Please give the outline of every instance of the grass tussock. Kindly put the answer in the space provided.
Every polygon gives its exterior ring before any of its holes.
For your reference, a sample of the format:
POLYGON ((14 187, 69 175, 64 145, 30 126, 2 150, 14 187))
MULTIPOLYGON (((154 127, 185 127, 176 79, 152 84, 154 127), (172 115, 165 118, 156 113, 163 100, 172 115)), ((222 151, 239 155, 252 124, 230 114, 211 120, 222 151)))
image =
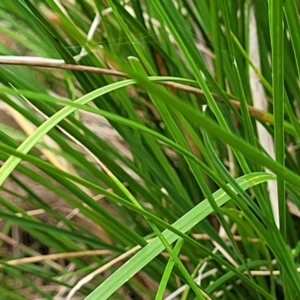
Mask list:
POLYGON ((300 292, 299 262, 300 170, 299 79, 300 49, 298 0, 227 1, 207 0, 74 1, 4 0, 0 4, 0 232, 0 299, 85 299, 89 300, 122 299, 298 299, 300 292))

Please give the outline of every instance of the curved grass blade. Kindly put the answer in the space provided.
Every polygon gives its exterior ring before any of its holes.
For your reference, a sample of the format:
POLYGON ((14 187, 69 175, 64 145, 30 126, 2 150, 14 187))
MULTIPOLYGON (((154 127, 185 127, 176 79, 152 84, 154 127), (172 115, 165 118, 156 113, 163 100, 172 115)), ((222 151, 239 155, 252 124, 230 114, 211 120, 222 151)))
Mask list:
MULTIPOLYGON (((158 237, 143 248, 134 256, 113 274, 93 292, 85 300, 96 300, 100 298, 104 300, 107 299, 119 288, 133 276, 151 261, 160 253, 164 250, 164 246, 158 237)), ((173 224, 173 227, 184 233, 188 231, 205 218, 213 211, 208 201, 204 200, 173 224)), ((237 182, 243 190, 271 179, 270 175, 258 173, 262 175, 255 174, 250 174, 237 179, 237 182)), ((231 198, 221 189, 213 194, 216 203, 219 207, 225 204, 231 198)), ((177 240, 178 236, 166 229, 162 234, 168 243, 171 244, 177 240)), ((228 186, 235 192, 235 191, 229 184, 228 186)))

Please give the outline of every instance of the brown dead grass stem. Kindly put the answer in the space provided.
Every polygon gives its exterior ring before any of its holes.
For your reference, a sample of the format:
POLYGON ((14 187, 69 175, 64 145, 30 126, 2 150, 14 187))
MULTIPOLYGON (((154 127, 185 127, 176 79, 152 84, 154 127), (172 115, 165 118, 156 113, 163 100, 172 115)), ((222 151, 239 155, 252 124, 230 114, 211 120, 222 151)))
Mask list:
MULTIPOLYGON (((7 56, 0 56, 0 65, 19 65, 36 67, 45 68, 49 68, 82 72, 95 73, 119 77, 128 78, 128 75, 122 72, 112 69, 101 68, 90 66, 83 65, 67 64, 62 61, 54 59, 48 59, 36 57, 29 57, 7 56)), ((204 95, 204 93, 201 89, 180 83, 171 82, 167 82, 158 82, 157 83, 167 87, 171 87, 175 89, 198 95, 204 95)), ((251 116, 257 120, 273 124, 273 118, 267 113, 263 111, 252 106, 248 105, 248 109, 251 116)), ((241 105, 239 101, 231 99, 230 101, 234 108, 239 110, 241 105)), ((213 95, 218 102, 223 102, 221 98, 218 95, 214 94, 213 95)))

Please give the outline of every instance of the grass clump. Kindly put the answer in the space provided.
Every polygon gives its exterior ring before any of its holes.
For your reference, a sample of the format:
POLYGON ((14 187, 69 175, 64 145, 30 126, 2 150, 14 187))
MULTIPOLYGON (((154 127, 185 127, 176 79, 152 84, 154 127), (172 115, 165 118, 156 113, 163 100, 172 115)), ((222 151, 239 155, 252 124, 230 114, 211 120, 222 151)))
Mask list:
POLYGON ((0 83, 1 110, 0 125, 0 206, 1 229, 0 236, 0 292, 4 299, 258 299, 296 299, 300 295, 299 260, 299 132, 298 114, 300 49, 298 3, 292 0, 251 1, 157 1, 55 1, 21 0, 0 2, 0 83))

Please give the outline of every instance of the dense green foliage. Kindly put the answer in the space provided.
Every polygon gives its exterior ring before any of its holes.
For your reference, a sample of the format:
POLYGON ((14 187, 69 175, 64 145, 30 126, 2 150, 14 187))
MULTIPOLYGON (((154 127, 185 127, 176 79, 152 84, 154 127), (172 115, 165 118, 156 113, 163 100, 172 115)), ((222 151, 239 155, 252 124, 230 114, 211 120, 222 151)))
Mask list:
POLYGON ((88 0, 2 0, 0 4, 0 159, 3 163, 0 169, 0 231, 0 299, 218 299, 300 299, 299 255, 300 177, 300 135, 299 112, 300 34, 298 4, 296 0, 243 1, 229 0, 144 0, 108 0, 104 1, 88 0), (104 132, 103 117, 110 122, 108 137, 104 132), (4 120, 4 114, 10 115, 19 128, 4 120), (94 127, 87 126, 93 119, 94 127))

